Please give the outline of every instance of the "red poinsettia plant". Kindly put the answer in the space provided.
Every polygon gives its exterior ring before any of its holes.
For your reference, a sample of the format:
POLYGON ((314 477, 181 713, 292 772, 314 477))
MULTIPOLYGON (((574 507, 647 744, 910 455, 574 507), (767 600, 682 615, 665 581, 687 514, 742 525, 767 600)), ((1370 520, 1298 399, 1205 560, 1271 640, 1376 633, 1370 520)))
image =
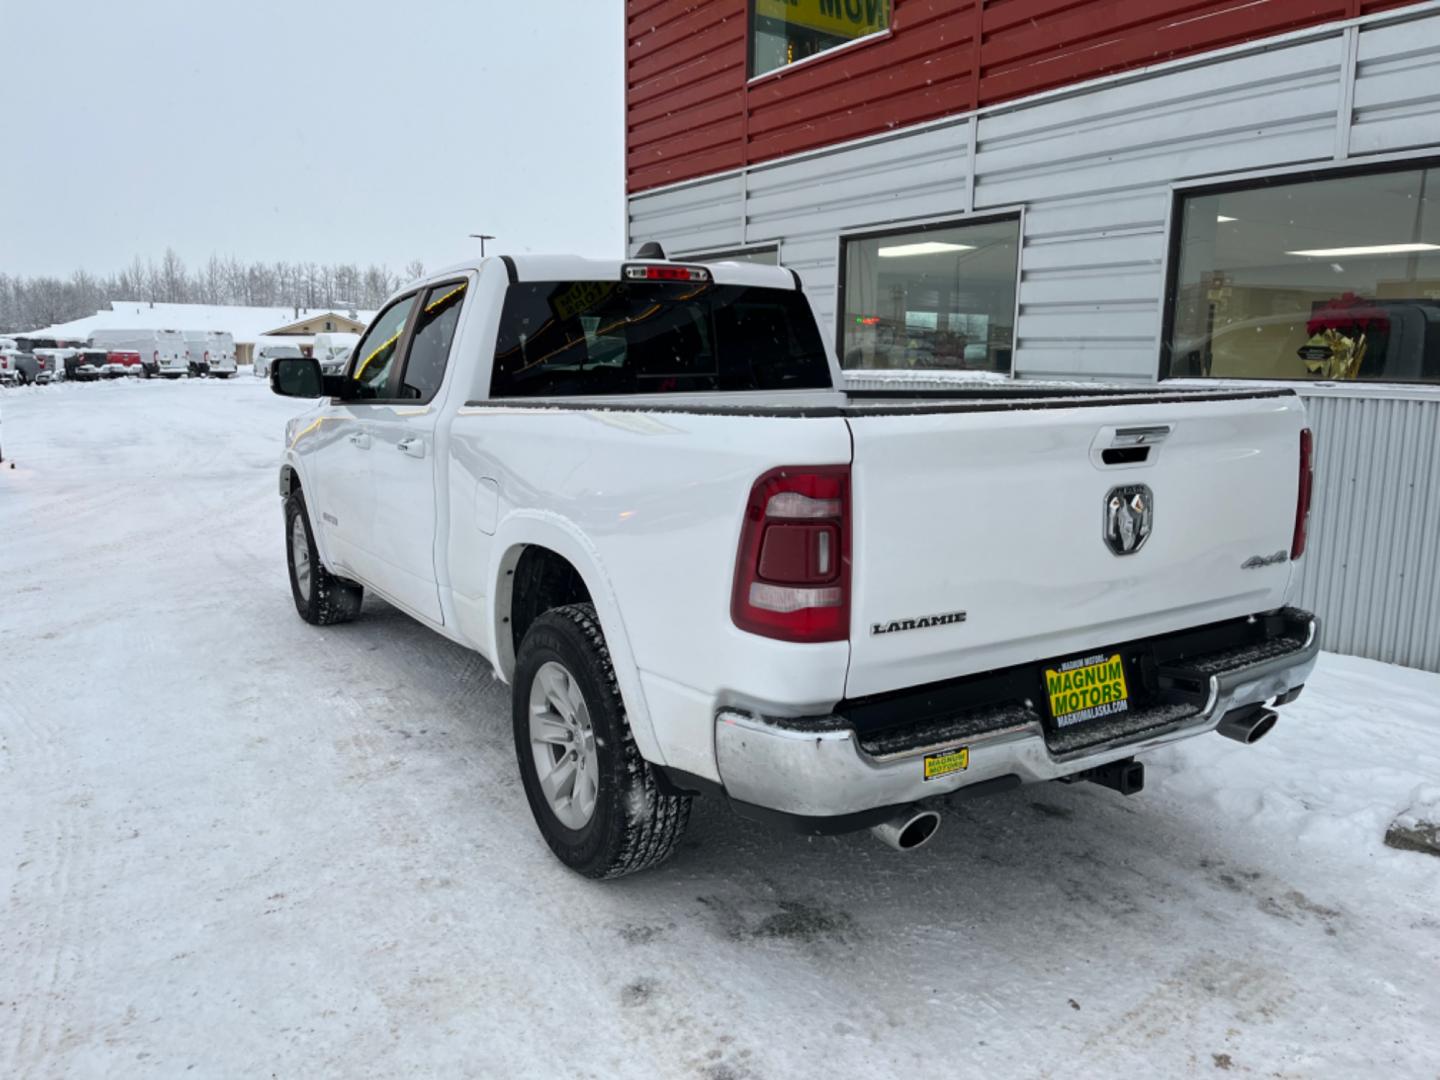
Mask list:
POLYGON ((1307 324, 1307 334, 1313 336, 1329 329, 1352 336, 1356 333, 1367 333, 1388 328, 1388 317, 1385 312, 1353 292, 1347 291, 1339 297, 1332 299, 1314 311, 1307 324))

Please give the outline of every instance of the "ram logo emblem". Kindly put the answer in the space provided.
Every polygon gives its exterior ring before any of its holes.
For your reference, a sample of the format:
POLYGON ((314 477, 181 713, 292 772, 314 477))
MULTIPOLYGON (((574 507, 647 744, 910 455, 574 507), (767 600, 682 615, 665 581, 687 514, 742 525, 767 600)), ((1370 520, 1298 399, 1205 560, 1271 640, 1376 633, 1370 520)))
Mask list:
POLYGON ((1118 556, 1134 554, 1143 546, 1150 535, 1153 525, 1154 500, 1152 491, 1146 485, 1128 485, 1112 488, 1105 498, 1103 539, 1112 552, 1118 556))

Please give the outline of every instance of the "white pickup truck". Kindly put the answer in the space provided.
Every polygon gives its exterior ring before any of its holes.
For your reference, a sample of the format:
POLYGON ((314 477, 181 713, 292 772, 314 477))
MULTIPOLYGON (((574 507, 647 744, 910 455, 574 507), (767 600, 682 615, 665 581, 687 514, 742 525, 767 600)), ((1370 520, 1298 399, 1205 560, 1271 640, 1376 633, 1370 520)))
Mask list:
POLYGON ((535 256, 474 261, 407 288, 377 315, 341 376, 324 376, 313 358, 276 359, 271 386, 285 396, 327 399, 289 424, 280 476, 293 598, 302 618, 319 625, 354 618, 366 589, 443 635, 486 656, 513 687, 517 762, 538 828, 561 861, 589 877, 612 877, 656 864, 675 848, 695 793, 724 797, 740 813, 822 834, 870 827, 895 848, 918 847, 937 827, 936 801, 1049 780, 1093 780, 1129 795, 1144 782, 1138 754, 1204 732, 1255 742, 1300 690, 1318 655, 1315 618, 1286 604, 1306 540, 1312 448, 1301 401, 1288 390, 980 385, 942 393, 844 393, 796 274, 779 267, 535 256))

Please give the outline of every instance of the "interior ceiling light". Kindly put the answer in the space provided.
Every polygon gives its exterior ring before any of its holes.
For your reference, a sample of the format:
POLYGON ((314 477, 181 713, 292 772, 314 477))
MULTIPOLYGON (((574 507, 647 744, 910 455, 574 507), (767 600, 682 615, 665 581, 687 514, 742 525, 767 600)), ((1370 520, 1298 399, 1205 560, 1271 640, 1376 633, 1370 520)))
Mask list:
POLYGON ((883 258, 891 258, 937 254, 962 251, 975 250, 975 246, 935 241, 929 241, 878 248, 878 255, 883 258))
POLYGON ((1238 220, 1234 217, 1221 214, 1216 217, 1217 223, 1224 223, 1233 222, 1238 220))
POLYGON ((1353 256, 1382 255, 1435 251, 1440 251, 1440 245, 1428 243, 1396 243, 1349 247, 1289 251, 1285 254, 1300 256, 1338 258, 1353 256))

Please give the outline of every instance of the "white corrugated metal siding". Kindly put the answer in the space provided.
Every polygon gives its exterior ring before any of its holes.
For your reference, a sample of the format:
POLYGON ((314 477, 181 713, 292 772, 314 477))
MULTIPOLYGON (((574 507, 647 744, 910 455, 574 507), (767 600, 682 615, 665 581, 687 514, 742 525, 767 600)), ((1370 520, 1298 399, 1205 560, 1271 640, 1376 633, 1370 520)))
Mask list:
MULTIPOLYGON (((678 253, 777 243, 782 261, 800 271, 828 344, 833 347, 839 246, 842 235, 889 224, 1024 208, 1014 373, 1049 378, 1154 380, 1158 376, 1169 212, 1175 186, 1217 177, 1359 160, 1375 154, 1440 148, 1440 8, 1429 6, 1381 18, 1325 27, 962 117, 638 196, 629 201, 629 242, 658 239, 678 253)), ((1440 392, 1314 391, 1299 387, 1314 412, 1322 472, 1301 601, 1323 615, 1326 647, 1440 671, 1440 392)), ((890 376, 856 372, 846 376, 855 388, 894 386, 890 376)), ((918 389, 951 383, 939 374, 910 373, 905 385, 918 389)))
POLYGON ((1374 396, 1342 396, 1339 391, 1303 393, 1316 439, 1316 485, 1310 537, 1297 603, 1322 616, 1324 647, 1338 651, 1440 672, 1440 395, 1377 392, 1374 396))
POLYGON ((1385 152, 1440 145, 1440 16, 1364 28, 1359 35, 1349 150, 1352 155, 1385 152))

